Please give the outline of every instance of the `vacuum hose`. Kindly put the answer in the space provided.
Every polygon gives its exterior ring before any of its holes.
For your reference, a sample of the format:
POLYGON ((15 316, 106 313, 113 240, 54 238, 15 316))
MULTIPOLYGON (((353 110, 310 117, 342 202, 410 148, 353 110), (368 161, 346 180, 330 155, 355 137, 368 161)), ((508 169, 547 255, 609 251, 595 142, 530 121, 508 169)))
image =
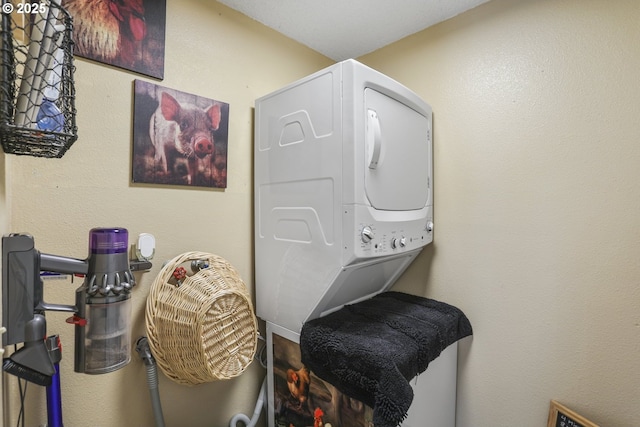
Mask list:
POLYGON ((262 384, 258 397, 252 418, 250 420, 247 415, 243 414, 237 414, 231 419, 230 423, 230 427, 237 427, 238 422, 242 422, 246 427, 255 427, 259 419, 260 414, 263 408, 266 404, 266 398, 267 378, 265 377, 262 384))
POLYGON ((136 343, 136 350, 145 363, 147 374, 147 381, 151 399, 153 411, 157 427, 165 427, 159 392, 158 383, 157 367, 155 359, 151 353, 147 338, 143 336, 136 343))

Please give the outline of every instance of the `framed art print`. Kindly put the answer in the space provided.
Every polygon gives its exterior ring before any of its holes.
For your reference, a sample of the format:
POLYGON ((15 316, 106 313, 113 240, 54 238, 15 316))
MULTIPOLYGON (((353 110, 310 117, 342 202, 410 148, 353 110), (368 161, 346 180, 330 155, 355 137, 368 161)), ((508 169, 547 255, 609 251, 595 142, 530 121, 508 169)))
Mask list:
POLYGON ((227 160, 229 104, 142 81, 136 79, 134 87, 133 172, 133 182, 140 183, 179 185, 201 187, 227 188, 227 160))
POLYGON ((74 23, 74 55, 97 61, 160 79, 163 79, 164 71, 166 12, 166 0, 62 0, 62 6, 70 13, 74 23))

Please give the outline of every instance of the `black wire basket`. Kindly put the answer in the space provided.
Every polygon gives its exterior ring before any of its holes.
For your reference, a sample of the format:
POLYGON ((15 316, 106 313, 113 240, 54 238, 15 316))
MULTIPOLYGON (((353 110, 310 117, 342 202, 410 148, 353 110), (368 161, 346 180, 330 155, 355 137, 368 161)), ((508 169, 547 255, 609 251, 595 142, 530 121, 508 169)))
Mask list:
POLYGON ((77 139, 73 54, 73 24, 71 16, 57 1, 31 3, 2 0, 0 39, 1 43, 0 92, 0 140, 5 153, 60 159, 77 139))

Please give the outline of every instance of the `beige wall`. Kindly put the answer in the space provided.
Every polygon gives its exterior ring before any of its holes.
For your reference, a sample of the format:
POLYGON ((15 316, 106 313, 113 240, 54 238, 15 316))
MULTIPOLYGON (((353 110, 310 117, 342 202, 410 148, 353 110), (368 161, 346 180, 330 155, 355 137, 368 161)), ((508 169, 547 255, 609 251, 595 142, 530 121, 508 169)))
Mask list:
MULTIPOLYGON (((448 301, 465 310, 475 328, 475 336, 460 347, 458 427, 473 427, 518 426, 545 426, 549 399, 561 400, 605 427, 628 427, 640 423, 640 366, 639 239, 640 159, 639 130, 640 4, 634 0, 542 0, 520 1, 496 0, 361 59, 421 94, 434 108, 436 240, 407 271, 396 288, 448 301)), ((133 235, 151 231, 159 242, 153 271, 140 276, 134 295, 135 316, 134 337, 143 334, 143 302, 163 260, 190 249, 219 253, 234 264, 248 283, 252 283, 252 217, 251 186, 252 106, 255 98, 331 62, 212 1, 168 1, 166 65, 164 85, 231 103, 228 189, 220 191, 130 185, 132 80, 141 76, 78 59, 77 64, 79 140, 61 160, 5 156, 11 199, 10 218, 12 231, 30 231, 41 251, 85 258, 87 233, 92 226, 126 226, 133 235)), ((50 331, 62 333, 66 347, 62 378, 66 426, 152 426, 143 368, 135 354, 131 365, 116 373, 92 377, 72 373, 72 331, 60 314, 48 314, 50 331)), ((188 388, 161 377, 160 387, 168 426, 223 426, 235 412, 251 412, 263 371, 256 365, 238 379, 188 388)), ((43 423, 43 393, 35 387, 29 390, 28 425, 43 423)), ((47 300, 70 303, 77 284, 47 284, 47 300)))
MULTIPOLYGON (((158 242, 153 271, 138 276, 138 284, 133 293, 135 339, 144 333, 144 304, 152 281, 165 261, 183 252, 195 250, 215 253, 229 260, 249 285, 253 288, 252 225, 252 193, 253 105, 255 99, 285 84, 330 64, 330 60, 215 2, 207 0, 167 1, 166 63, 164 79, 160 85, 230 103, 230 116, 228 161, 228 188, 224 191, 130 184, 133 79, 153 80, 142 76, 81 59, 76 60, 77 116, 79 139, 60 160, 6 155, 13 171, 7 178, 13 194, 11 201, 11 231, 27 231, 35 237, 36 247, 43 252, 82 258, 87 256, 88 232, 94 226, 122 226, 129 229, 131 243, 141 231, 154 234, 158 242)), ((94 376, 73 373, 73 327, 64 323, 65 314, 48 313, 48 332, 61 334, 64 348, 62 372, 64 414, 66 426, 153 426, 144 368, 136 353, 126 368, 111 374, 94 376)), ((227 426, 231 417, 238 412, 252 413, 263 374, 258 364, 252 364, 247 373, 236 379, 194 387, 179 386, 161 375, 160 386, 166 422, 170 426, 227 426)), ((45 424, 43 388, 29 387, 27 407, 27 426, 45 424)), ((73 285, 50 280, 44 284, 47 302, 74 303, 74 289, 81 284, 77 279, 73 285)), ((17 414, 14 398, 9 425, 15 425, 17 414)), ((15 397, 17 385, 9 388, 15 397)))
POLYGON ((443 299, 465 310, 474 327, 474 339, 462 346, 459 360, 458 427, 545 426, 550 399, 558 399, 604 427, 640 426, 640 83, 640 3, 635 0, 546 0, 520 1, 496 0, 361 59, 406 84, 431 103, 434 111, 435 185, 435 242, 415 262, 396 288, 443 299))
MULTIPOLYGON (((8 206, 8 199, 6 178, 7 174, 5 162, 5 153, 0 148, 0 235, 3 235, 9 231, 8 206)), ((0 420, 4 420, 4 410, 2 402, 4 402, 3 383, 3 379, 4 375, 0 375, 0 420)), ((2 265, 0 262, 0 276, 2 273, 2 265)), ((2 314, 2 307, 0 303, 0 317, 2 314)), ((0 300, 2 298, 0 294, 0 300)))

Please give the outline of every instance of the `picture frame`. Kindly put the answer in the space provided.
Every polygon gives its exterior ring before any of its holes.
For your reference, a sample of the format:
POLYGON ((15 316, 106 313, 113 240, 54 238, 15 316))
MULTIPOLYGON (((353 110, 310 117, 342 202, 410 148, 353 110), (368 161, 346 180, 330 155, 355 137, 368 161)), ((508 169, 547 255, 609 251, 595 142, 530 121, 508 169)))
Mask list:
POLYGON ((291 340, 295 335, 283 336, 278 333, 271 334, 273 349, 273 355, 270 374, 273 381, 273 396, 278 408, 273 414, 268 413, 267 417, 273 416, 274 425, 279 426, 302 425, 306 426, 317 425, 323 426, 328 424, 355 427, 362 427, 373 426, 373 409, 362 402, 345 395, 334 386, 318 377, 302 363, 299 343, 291 340), (343 404, 346 400, 350 404, 343 404))
POLYGON ((62 0, 62 5, 73 19, 74 56, 81 57, 126 70, 131 71, 162 80, 164 75, 166 19, 166 0, 122 0, 117 2, 104 0, 62 0))
POLYGON ((596 424, 556 401, 551 399, 547 427, 601 427, 596 424))
POLYGON ((229 116, 229 104, 221 101, 158 85, 154 83, 135 79, 134 84, 134 109, 132 183, 140 184, 175 185, 194 187, 223 189, 227 188, 227 163, 229 116))

